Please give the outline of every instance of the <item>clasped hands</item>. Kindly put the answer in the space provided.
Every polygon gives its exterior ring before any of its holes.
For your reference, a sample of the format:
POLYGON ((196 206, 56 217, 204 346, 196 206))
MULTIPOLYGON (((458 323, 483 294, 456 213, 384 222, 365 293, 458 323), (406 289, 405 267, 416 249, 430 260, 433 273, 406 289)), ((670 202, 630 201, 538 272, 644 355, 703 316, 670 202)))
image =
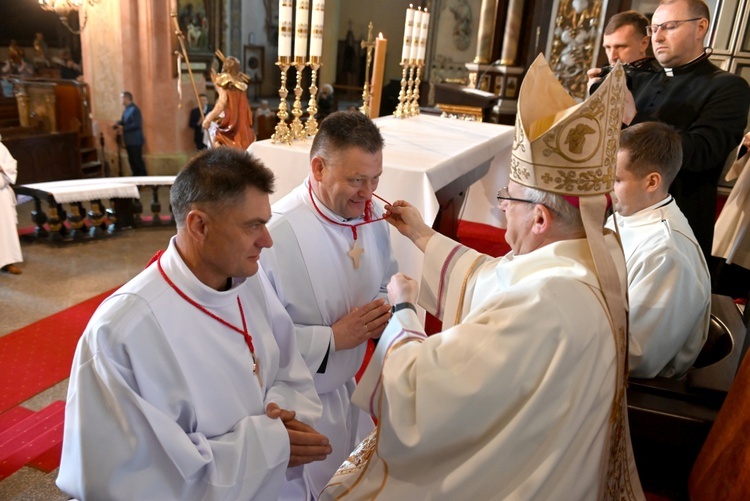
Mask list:
POLYGON ((275 403, 269 403, 266 409, 266 414, 269 418, 276 419, 281 419, 288 433, 290 442, 290 456, 288 466, 293 467, 302 465, 317 461, 325 460, 332 451, 328 438, 318 432, 310 426, 296 419, 296 412, 282 409, 275 403))

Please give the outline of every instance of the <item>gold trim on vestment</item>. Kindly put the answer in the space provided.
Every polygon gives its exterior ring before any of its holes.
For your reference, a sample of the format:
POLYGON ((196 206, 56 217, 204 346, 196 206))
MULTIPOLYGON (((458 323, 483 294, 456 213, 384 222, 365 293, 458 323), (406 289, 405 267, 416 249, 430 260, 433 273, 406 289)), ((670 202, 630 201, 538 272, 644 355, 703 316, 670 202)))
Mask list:
POLYGON ((454 325, 458 325, 462 319, 462 314, 464 302, 466 294, 466 289, 468 285, 468 282, 475 269, 478 265, 483 259, 484 255, 479 255, 473 262, 463 280, 461 289, 460 294, 460 298, 458 303, 454 325))

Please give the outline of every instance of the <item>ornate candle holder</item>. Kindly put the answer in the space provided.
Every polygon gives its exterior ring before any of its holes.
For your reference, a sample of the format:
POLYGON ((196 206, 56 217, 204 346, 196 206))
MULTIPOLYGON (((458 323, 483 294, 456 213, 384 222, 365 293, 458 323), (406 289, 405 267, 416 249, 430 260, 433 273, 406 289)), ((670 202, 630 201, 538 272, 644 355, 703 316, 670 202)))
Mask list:
POLYGON ((416 65, 417 61, 415 59, 411 59, 409 65, 409 69, 407 87, 405 100, 404 107, 404 116, 408 117, 412 116, 411 102, 413 97, 414 87, 414 78, 416 65))
POLYGON ((310 94, 310 98, 308 102, 308 118, 305 127, 305 134, 308 136, 314 136, 318 130, 318 125, 315 116, 318 110, 316 97, 318 89, 316 83, 318 70, 320 67, 320 56, 310 56, 310 60, 308 64, 311 68, 311 82, 309 90, 310 94))
POLYGON ((280 100, 277 116, 279 120, 276 126, 275 131, 271 138, 272 143, 281 142, 285 142, 290 145, 291 143, 291 134, 286 122, 288 116, 286 99, 288 92, 286 87, 287 73, 291 60, 290 56, 283 56, 274 64, 278 65, 281 71, 281 86, 279 90, 280 100))
POLYGON ((417 61, 416 66, 416 76, 414 82, 414 88, 412 92, 410 106, 410 111, 409 116, 417 116, 420 114, 419 103, 419 97, 420 93, 419 89, 421 80, 422 69, 425 63, 421 61, 417 61))
POLYGON ((305 138, 305 127, 300 118, 303 113, 301 102, 301 97, 303 90, 301 85, 302 77, 302 72, 306 66, 304 58, 305 57, 295 56, 294 61, 294 65, 297 74, 296 85, 294 89, 295 98, 293 103, 292 114, 294 117, 290 125, 291 133, 291 138, 296 140, 305 138))
POLYGON ((375 46, 375 43, 372 37, 373 27, 372 21, 371 23, 370 21, 368 31, 368 37, 367 41, 361 41, 361 47, 366 50, 366 70, 362 96, 363 104, 360 110, 365 116, 370 117, 370 102, 371 98, 370 81, 370 68, 372 61, 372 52, 375 46))
POLYGON ((400 64, 402 67, 402 72, 401 87, 398 98, 399 98, 399 102, 395 111, 393 115, 397 118, 406 118, 407 114, 406 113, 406 97, 407 93, 406 89, 407 81, 407 73, 409 69, 409 63, 407 59, 403 59, 400 64))

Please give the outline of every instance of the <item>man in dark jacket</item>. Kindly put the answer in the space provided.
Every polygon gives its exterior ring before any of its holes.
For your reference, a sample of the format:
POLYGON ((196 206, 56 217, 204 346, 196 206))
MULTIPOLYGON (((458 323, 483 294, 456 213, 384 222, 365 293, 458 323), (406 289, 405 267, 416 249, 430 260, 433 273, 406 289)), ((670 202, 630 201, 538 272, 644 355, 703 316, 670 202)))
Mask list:
POLYGON ((198 107, 193 108, 191 111, 189 121, 189 126, 194 130, 194 141, 197 150, 202 150, 207 148, 207 146, 203 140, 204 131, 202 124, 204 117, 213 109, 213 105, 209 104, 206 94, 200 94, 199 97, 200 102, 198 107))
POLYGON ((750 88, 743 78, 720 69, 709 61, 711 49, 705 49, 703 43, 710 25, 708 6, 701 0, 663 0, 654 13, 648 33, 652 38, 653 53, 663 70, 657 73, 635 72, 632 79, 632 92, 635 108, 631 105, 625 116, 635 116, 629 124, 650 121, 663 121, 678 129, 682 138, 683 154, 683 165, 669 190, 688 220, 706 258, 709 263, 714 230, 718 181, 729 154, 741 141, 747 121, 750 104, 750 88))
POLYGON ((143 160, 142 153, 143 145, 145 141, 142 129, 142 117, 140 109, 134 104, 132 94, 125 90, 121 95, 124 110, 121 119, 116 122, 115 129, 122 134, 124 144, 127 151, 129 162, 133 176, 147 176, 147 171, 143 160))

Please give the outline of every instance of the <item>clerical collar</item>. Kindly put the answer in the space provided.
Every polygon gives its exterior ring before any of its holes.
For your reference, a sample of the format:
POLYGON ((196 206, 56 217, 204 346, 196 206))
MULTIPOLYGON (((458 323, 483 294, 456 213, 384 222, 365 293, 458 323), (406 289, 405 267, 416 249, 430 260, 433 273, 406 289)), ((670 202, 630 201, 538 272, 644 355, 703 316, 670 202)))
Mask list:
POLYGON ((674 201, 674 200, 671 194, 668 194, 666 198, 650 206, 640 210, 630 216, 622 216, 618 214, 619 218, 626 217, 637 216, 641 214, 645 214, 668 205, 674 201))
POLYGON ((691 69, 695 65, 710 57, 713 51, 713 49, 709 47, 706 47, 703 53, 687 63, 683 65, 672 68, 663 68, 667 77, 673 77, 675 73, 680 74, 685 72, 691 69))

